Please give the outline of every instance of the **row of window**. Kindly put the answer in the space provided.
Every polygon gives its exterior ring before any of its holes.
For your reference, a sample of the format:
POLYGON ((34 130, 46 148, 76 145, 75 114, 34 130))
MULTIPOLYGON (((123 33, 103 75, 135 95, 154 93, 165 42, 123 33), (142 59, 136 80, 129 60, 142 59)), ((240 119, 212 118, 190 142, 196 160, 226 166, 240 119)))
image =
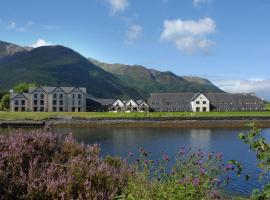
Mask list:
MULTIPOLYGON (((59 95, 59 99, 63 99, 64 98, 64 94, 62 93, 57 94, 59 93, 53 93, 53 99, 57 99, 59 95)), ((44 99, 44 95, 43 93, 39 94, 38 93, 34 93, 34 99, 38 99, 39 96, 39 99, 44 99)), ((72 98, 75 99, 82 99, 82 94, 72 94, 72 98)))
MULTIPOLYGON (((196 104, 200 104, 202 103, 200 102, 201 101, 196 101, 196 104)), ((204 104, 208 103, 205 101, 201 102, 204 104)))
MULTIPOLYGON (((15 105, 19 105, 20 101, 19 100, 15 100, 15 105)), ((25 100, 21 100, 21 105, 25 105, 25 100)))
MULTIPOLYGON (((64 101, 62 100, 53 100, 53 105, 57 105, 57 101, 60 106, 63 105, 64 105, 64 101)), ((44 100, 41 100, 37 101, 39 100, 34 100, 33 103, 34 105, 38 105, 38 103, 39 101, 39 105, 44 105, 44 100)), ((78 100, 77 103, 77 105, 81 105, 81 100, 78 100)), ((72 100, 72 105, 75 105, 75 100, 72 100)), ((16 103, 17 99, 15 102, 15 105, 19 105, 17 101, 16 103)), ((20 105, 25 105, 25 100, 24 102, 20 105)))
POLYGON ((200 108, 201 107, 196 107, 196 112, 200 112, 201 111, 206 112, 207 111, 207 107, 202 107, 202 111, 200 108))
MULTIPOLYGON (((26 108, 23 106, 24 107, 19 107, 21 108, 20 111, 24 112, 25 110, 26 112, 26 108)), ((19 111, 19 109, 20 108, 16 106, 15 108, 14 106, 14 111, 19 111)))

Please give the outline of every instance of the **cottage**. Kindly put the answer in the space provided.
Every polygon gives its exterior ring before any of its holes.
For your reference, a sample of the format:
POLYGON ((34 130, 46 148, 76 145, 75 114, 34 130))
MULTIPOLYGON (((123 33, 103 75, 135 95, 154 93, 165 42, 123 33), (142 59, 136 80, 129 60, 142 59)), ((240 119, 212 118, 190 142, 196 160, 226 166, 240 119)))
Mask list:
POLYGON ((128 100, 112 99, 102 99, 90 98, 87 100, 89 104, 87 107, 90 108, 92 109, 87 111, 100 111, 119 112, 145 112, 149 111, 149 105, 143 100, 137 100, 137 101, 132 99, 128 100))
POLYGON ((29 88, 28 93, 23 93, 23 94, 11 92, 10 111, 21 111, 44 112, 86 112, 86 88, 70 87, 51 87, 37 86, 39 87, 29 88))
POLYGON ((264 101, 253 94, 242 94, 220 93, 153 93, 148 100, 149 105, 153 111, 164 112, 198 112, 221 111, 260 111, 264 110, 264 101))

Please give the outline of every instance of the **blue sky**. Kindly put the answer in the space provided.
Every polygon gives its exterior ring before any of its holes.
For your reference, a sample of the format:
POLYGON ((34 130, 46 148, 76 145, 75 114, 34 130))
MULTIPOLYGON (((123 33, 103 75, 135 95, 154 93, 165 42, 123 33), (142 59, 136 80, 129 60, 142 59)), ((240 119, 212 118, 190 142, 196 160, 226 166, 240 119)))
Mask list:
POLYGON ((226 91, 235 92, 256 92, 261 96, 269 99, 270 87, 270 0, 75 0, 9 0, 1 2, 0 11, 0 40, 6 41, 26 46, 54 45, 61 44, 73 48, 85 56, 95 58, 104 62, 113 63, 138 64, 164 71, 171 71, 179 75, 191 75, 204 77, 209 79, 226 91))

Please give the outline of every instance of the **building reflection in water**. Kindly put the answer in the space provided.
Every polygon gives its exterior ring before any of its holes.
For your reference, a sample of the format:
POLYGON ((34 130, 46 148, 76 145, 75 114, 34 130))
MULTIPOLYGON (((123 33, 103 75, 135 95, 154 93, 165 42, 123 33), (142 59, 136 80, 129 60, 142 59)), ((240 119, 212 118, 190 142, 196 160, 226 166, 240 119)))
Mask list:
POLYGON ((211 147, 211 142, 212 130, 208 129, 191 129, 190 132, 190 137, 189 139, 190 145, 194 150, 200 149, 205 152, 210 151, 211 147))

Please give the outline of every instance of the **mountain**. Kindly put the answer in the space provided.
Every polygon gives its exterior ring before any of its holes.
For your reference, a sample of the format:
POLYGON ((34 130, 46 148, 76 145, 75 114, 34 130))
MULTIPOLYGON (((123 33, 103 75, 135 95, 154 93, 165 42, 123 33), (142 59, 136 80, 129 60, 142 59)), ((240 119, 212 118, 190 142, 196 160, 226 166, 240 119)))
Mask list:
POLYGON ((88 92, 93 95, 98 97, 107 98, 118 97, 123 96, 140 97, 137 91, 131 88, 124 86, 119 79, 110 73, 105 71, 89 61, 78 53, 68 48, 61 46, 47 46, 33 49, 29 51, 22 51, 20 50, 15 54, 0 58, 0 91, 8 90, 18 83, 23 82, 33 82, 41 85, 56 86, 77 86, 86 87, 88 92))
POLYGON ((71 49, 63 46, 46 46, 32 49, 23 47, 5 42, 0 42, 0 92, 6 91, 10 89, 15 85, 21 82, 35 83, 40 85, 55 86, 75 86, 86 87, 89 94, 99 98, 109 98, 126 97, 145 98, 149 96, 151 92, 222 92, 207 80, 195 77, 180 77, 170 72, 162 72, 155 70, 146 68, 142 66, 132 66, 120 64, 106 64, 93 59, 87 59, 78 53, 71 49))
POLYGON ((149 69, 143 66, 137 65, 132 66, 128 65, 118 64, 109 64, 100 62, 94 59, 90 58, 90 61, 106 71, 112 73, 122 81, 125 86, 131 87, 137 90, 141 95, 145 95, 149 96, 153 92, 224 92, 214 85, 208 80, 197 77, 179 76, 176 75, 171 72, 161 72, 153 69, 149 69))
POLYGON ((7 56, 11 56, 19 52, 27 51, 29 49, 21 47, 17 45, 1 41, 0 42, 0 59, 7 56))

